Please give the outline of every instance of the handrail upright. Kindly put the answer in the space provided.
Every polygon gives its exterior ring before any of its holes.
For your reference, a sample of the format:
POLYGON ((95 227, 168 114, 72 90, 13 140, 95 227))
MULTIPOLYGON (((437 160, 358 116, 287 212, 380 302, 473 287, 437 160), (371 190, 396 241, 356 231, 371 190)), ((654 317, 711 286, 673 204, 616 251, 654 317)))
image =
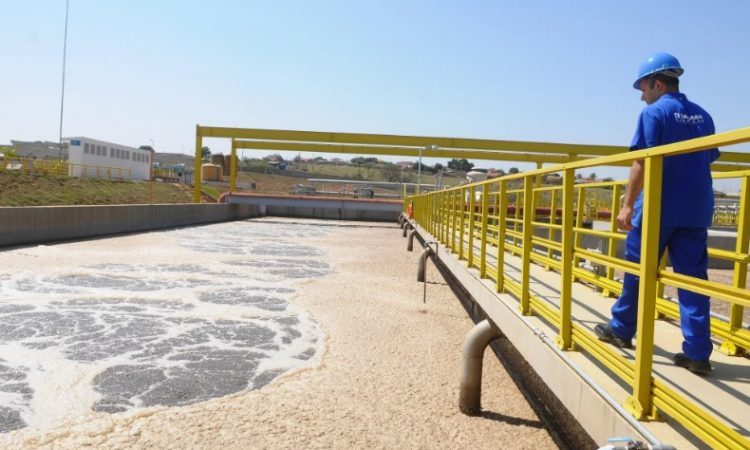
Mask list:
POLYGON ((458 246, 459 244, 458 259, 460 260, 464 259, 464 239, 465 235, 466 213, 466 197, 467 189, 462 187, 459 191, 460 196, 459 200, 460 212, 459 225, 458 246))
POLYGON ((533 182, 531 176, 524 177, 524 186, 523 195, 524 199, 522 233, 522 258, 521 281, 521 296, 520 309, 523 315, 531 315, 530 298, 530 291, 531 252, 533 247, 532 238, 533 234, 532 230, 533 206, 533 182))
MULTIPOLYGON (((744 175, 741 184, 740 210, 739 210, 737 224, 737 236, 735 252, 744 254, 748 253, 750 245, 750 193, 747 192, 750 187, 750 175, 744 175)), ((732 356, 745 353, 749 350, 740 346, 730 338, 734 332, 743 328, 743 319, 744 307, 734 303, 730 305, 729 326, 730 337, 721 344, 720 350, 725 353, 732 356)), ((734 262, 733 286, 739 288, 746 288, 748 266, 747 262, 734 262)))
MULTIPOLYGON (((618 230, 617 219, 620 209, 620 198, 622 194, 623 185, 617 183, 613 185, 612 195, 611 210, 609 229, 610 233, 616 233, 618 230)), ((607 254, 610 257, 616 257, 617 243, 612 237, 607 238, 608 243, 607 254)), ((608 266, 606 270, 606 278, 611 281, 614 281, 615 270, 612 266, 608 266)), ((602 290, 602 295, 606 297, 612 296, 614 292, 607 288, 602 290)))
MULTIPOLYGON (((577 201, 575 207, 575 227, 580 229, 583 225, 584 211, 583 213, 585 198, 585 192, 584 187, 580 185, 576 187, 578 190, 577 201)), ((579 267, 581 258, 576 256, 576 249, 580 248, 581 246, 582 237, 580 233, 575 233, 573 252, 573 265, 575 269, 579 267)))
MULTIPOLYGON (((557 189, 551 190, 549 221, 549 225, 555 225, 557 212, 557 189)), ((548 240, 553 241, 555 236, 555 231, 552 227, 548 227, 548 240)), ((550 246, 548 246, 547 251, 547 259, 552 260, 554 252, 553 248, 550 246)), ((552 266, 548 264, 545 266, 545 270, 550 271, 552 270, 552 266)))
POLYGON ((474 253, 475 216, 475 204, 476 186, 472 185, 469 193, 470 197, 469 202, 469 225, 468 246, 467 261, 469 267, 473 267, 474 253))
POLYGON ((572 300, 574 235, 572 227, 575 189, 575 169, 565 169, 563 177, 562 221, 561 242, 561 274, 560 297, 560 323, 559 334, 556 342, 559 348, 571 351, 574 347, 572 337, 572 300))
POLYGON ((498 201, 496 205, 498 213, 498 242, 496 259, 497 263, 496 290, 498 292, 503 292, 505 287, 504 280, 504 261, 506 241, 506 222, 508 206, 507 193, 507 182, 500 180, 499 183, 498 201))
POLYGON ((485 189, 483 190, 482 201, 481 231, 480 256, 480 278, 486 278, 486 268, 487 234, 488 224, 489 204, 488 185, 485 185, 485 189))
POLYGON ((663 155, 645 157, 645 170, 643 194, 642 239, 639 281, 638 312, 633 390, 632 396, 626 399, 624 407, 638 419, 650 418, 657 419, 658 415, 652 401, 653 397, 652 392, 653 378, 652 373, 656 303, 658 269, 660 261, 659 250, 660 218, 662 183, 663 155))

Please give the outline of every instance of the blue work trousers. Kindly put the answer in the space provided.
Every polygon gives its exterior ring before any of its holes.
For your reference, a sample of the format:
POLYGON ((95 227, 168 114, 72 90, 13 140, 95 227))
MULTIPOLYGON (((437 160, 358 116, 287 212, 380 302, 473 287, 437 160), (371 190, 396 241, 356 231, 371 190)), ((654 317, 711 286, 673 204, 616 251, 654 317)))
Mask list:
MULTIPOLYGON (((699 227, 682 228, 672 228, 664 227, 660 229, 659 250, 660 258, 666 247, 674 272, 702 279, 707 279, 708 256, 707 251, 707 229, 699 227)), ((685 355, 692 360, 708 360, 713 348, 710 336, 710 308, 709 297, 686 290, 678 289, 681 326, 684 338, 682 348, 685 355)), ((636 332, 639 288, 639 276, 625 274, 622 293, 612 308, 612 317, 610 324, 616 336, 627 340, 632 339, 636 332)), ((641 228, 634 228, 628 233, 625 243, 625 258, 630 262, 640 263, 641 245, 641 228)))

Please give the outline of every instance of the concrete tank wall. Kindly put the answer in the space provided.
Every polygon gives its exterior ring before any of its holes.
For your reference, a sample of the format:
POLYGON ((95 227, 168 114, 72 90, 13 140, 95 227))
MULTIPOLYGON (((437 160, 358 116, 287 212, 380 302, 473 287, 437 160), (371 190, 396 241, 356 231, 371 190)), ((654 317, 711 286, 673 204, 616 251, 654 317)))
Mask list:
POLYGON ((205 223, 244 219, 258 216, 258 207, 253 205, 225 204, 159 204, 151 205, 59 206, 25 207, 0 207, 0 247, 23 245, 46 242, 93 237, 205 223))

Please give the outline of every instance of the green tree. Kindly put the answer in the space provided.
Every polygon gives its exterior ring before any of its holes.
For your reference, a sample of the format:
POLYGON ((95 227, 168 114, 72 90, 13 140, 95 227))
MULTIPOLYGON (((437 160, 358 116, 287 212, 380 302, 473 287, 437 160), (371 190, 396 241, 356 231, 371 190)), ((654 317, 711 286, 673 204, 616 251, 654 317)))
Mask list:
POLYGON ((401 169, 398 165, 389 163, 388 163, 383 167, 383 172, 388 182, 394 182, 400 180, 401 169))
POLYGON ((448 168, 459 171, 466 172, 470 171, 474 166, 474 164, 470 162, 465 159, 458 159, 454 158, 448 162, 448 168))
POLYGON ((201 159, 205 161, 211 160, 210 159, 212 154, 209 147, 208 146, 204 146, 201 150, 201 159))
POLYGON ((516 174, 520 172, 518 168, 516 167, 511 167, 509 170, 509 174, 516 174))

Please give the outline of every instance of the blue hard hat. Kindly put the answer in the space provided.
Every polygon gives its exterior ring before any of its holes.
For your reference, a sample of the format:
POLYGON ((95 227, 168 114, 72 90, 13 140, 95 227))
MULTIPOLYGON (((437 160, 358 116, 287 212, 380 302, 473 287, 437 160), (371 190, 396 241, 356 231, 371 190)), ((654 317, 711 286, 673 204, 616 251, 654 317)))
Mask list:
POLYGON ((683 74, 684 70, 681 66, 677 58, 670 54, 661 52, 663 53, 657 53, 651 56, 644 62, 640 66, 638 72, 638 77, 632 86, 636 89, 640 89, 639 85, 641 80, 646 77, 658 73, 662 73, 676 78, 683 74))

